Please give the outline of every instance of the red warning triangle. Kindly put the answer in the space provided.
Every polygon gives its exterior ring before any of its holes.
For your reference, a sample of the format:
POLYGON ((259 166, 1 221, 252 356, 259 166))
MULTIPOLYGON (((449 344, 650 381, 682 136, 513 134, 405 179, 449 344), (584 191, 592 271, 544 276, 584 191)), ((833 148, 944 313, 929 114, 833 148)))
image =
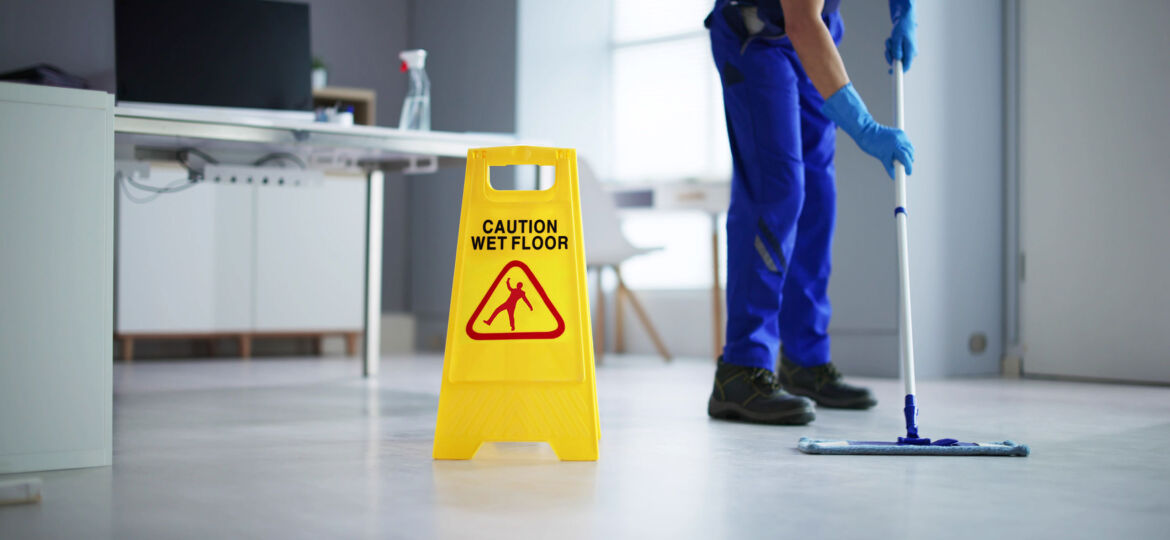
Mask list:
MULTIPOLYGON (((564 320, 531 270, 526 264, 518 260, 514 260, 505 265, 493 282, 472 314, 466 325, 466 332, 471 339, 484 340, 530 339, 553 339, 559 337, 565 330, 564 320), (522 270, 557 323, 556 329, 548 331, 511 331, 507 325, 501 325, 505 331, 488 333, 477 331, 474 326, 495 291, 508 272, 514 268, 522 270)), ((516 309, 515 303, 522 300, 519 295, 510 295, 507 302, 513 303, 512 309, 516 309)), ((506 306, 500 306, 500 310, 506 306)))

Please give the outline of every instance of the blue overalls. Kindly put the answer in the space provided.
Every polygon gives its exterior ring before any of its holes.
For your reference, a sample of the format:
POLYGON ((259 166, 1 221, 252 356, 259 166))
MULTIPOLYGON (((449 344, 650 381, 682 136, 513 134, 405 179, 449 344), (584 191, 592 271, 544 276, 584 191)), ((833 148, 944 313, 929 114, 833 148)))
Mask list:
MULTIPOLYGON (((770 23, 755 37, 747 36, 740 10, 728 0, 718 0, 708 21, 715 64, 721 76, 726 120, 733 161, 731 200, 727 222, 727 326, 723 360, 733 364, 774 369, 782 341, 785 355, 798 365, 813 366, 830 362, 828 327, 831 311, 827 290, 831 267, 830 254, 836 207, 834 160, 836 125, 819 112, 824 101, 806 75, 788 37, 763 37, 778 29, 770 23)), ((845 29, 835 5, 823 18, 835 42, 839 43, 845 29)))

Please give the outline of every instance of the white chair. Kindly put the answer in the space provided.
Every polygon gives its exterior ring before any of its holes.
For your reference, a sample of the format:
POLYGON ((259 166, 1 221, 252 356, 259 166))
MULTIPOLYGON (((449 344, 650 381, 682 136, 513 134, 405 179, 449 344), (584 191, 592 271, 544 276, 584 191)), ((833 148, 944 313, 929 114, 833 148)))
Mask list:
POLYGON ((672 357, 635 294, 625 284, 620 271, 620 264, 629 258, 655 251, 661 248, 640 248, 632 245, 623 233, 617 207, 611 194, 605 191, 590 166, 583 159, 578 160, 579 187, 587 268, 596 271, 598 324, 595 345, 595 355, 598 362, 602 360, 605 350, 606 311, 605 304, 605 292, 602 285, 602 275, 605 268, 612 268, 617 281, 615 312, 615 352, 622 353, 625 348, 623 326, 623 299, 628 302, 646 330, 660 355, 668 362, 672 357))

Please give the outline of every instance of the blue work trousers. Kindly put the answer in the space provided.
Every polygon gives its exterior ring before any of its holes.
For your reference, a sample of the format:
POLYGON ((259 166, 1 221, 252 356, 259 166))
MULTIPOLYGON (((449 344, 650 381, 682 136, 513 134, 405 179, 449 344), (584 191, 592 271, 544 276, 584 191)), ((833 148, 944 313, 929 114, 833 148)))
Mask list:
MULTIPOLYGON (((713 57, 721 78, 727 127, 734 167, 727 223, 727 326, 723 360, 733 364, 774 369, 782 341, 786 357, 800 365, 813 366, 830 362, 828 328, 831 311, 827 291, 831 268, 831 241, 835 222, 836 200, 834 163, 836 126, 819 111, 824 101, 807 76, 788 38, 747 37, 725 20, 726 13, 716 9, 709 21, 713 57)), ((840 41, 844 28, 837 11, 823 17, 836 43, 840 41)))

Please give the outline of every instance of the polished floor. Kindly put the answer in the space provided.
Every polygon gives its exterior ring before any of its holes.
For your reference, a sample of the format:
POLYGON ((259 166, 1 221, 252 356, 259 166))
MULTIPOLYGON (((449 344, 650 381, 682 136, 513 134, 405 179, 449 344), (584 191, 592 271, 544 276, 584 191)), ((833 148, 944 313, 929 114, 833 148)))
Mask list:
POLYGON ((809 427, 772 427, 711 421, 704 415, 712 365, 696 360, 665 364, 646 357, 610 357, 598 373, 603 441, 598 463, 558 463, 543 444, 487 447, 470 462, 433 462, 430 456, 441 360, 438 356, 387 358, 377 382, 361 381, 355 360, 287 360, 152 362, 116 366, 114 467, 44 473, 44 500, 40 505, 0 507, 0 538, 794 538, 1167 538, 1170 524, 1170 388, 988 379, 920 383, 923 434, 973 440, 1015 439, 1032 445, 1029 458, 806 456, 794 450, 798 437, 881 438, 897 436, 900 424, 899 392, 895 381, 870 380, 882 402, 874 412, 822 411, 809 427))

